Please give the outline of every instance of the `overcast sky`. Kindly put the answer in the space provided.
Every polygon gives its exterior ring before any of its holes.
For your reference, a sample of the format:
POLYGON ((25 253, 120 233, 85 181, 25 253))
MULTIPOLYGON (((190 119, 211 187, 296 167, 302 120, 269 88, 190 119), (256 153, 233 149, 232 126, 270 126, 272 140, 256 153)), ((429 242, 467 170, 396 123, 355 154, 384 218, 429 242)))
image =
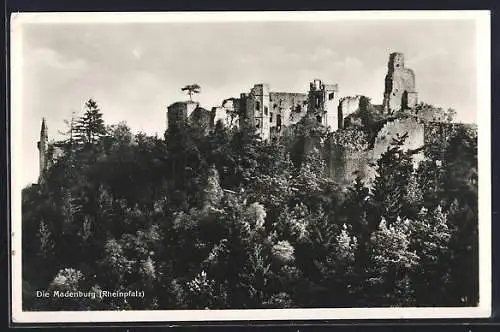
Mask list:
POLYGON ((254 83, 270 83, 271 91, 294 92, 306 92, 311 79, 319 78, 328 83, 339 83, 340 96, 362 94, 371 98, 373 103, 381 103, 389 53, 396 51, 405 53, 406 66, 413 69, 416 75, 416 85, 420 100, 442 107, 456 109, 459 122, 476 122, 476 61, 474 20, 421 21, 394 21, 286 22, 107 24, 27 24, 23 26, 22 113, 23 185, 38 181, 38 152, 36 147, 42 117, 46 117, 51 139, 65 128, 64 120, 70 118, 72 111, 81 114, 84 102, 93 97, 100 105, 107 125, 125 120, 133 130, 162 135, 165 129, 166 105, 187 98, 180 88, 186 84, 197 83, 201 86, 201 93, 197 98, 206 109, 219 105, 224 98, 235 97, 251 88, 254 83))

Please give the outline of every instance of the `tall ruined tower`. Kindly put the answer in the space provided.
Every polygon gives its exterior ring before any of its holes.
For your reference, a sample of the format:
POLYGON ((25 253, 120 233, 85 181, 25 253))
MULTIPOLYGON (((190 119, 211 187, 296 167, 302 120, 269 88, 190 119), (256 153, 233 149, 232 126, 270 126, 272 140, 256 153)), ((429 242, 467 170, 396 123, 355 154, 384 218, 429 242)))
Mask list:
POLYGON ((249 94, 241 95, 246 114, 246 118, 249 122, 249 124, 255 128, 257 134, 264 140, 270 139, 270 99, 269 84, 255 84, 249 94))
POLYGON ((385 87, 383 107, 385 113, 389 114, 402 109, 412 108, 418 103, 418 96, 415 87, 415 75, 412 69, 405 68, 404 57, 403 53, 396 52, 390 54, 388 64, 388 72, 385 79, 385 87))
POLYGON ((336 102, 334 101, 338 90, 337 84, 324 84, 320 79, 316 79, 310 83, 310 87, 308 97, 308 114, 314 117, 319 122, 325 126, 330 126, 333 131, 338 130, 338 114, 336 102))
POLYGON ((40 135, 40 141, 37 142, 37 146, 39 151, 39 178, 38 182, 40 183, 42 180, 48 165, 48 155, 47 157, 48 149, 48 135, 47 128, 45 120, 43 117, 42 121, 40 135))

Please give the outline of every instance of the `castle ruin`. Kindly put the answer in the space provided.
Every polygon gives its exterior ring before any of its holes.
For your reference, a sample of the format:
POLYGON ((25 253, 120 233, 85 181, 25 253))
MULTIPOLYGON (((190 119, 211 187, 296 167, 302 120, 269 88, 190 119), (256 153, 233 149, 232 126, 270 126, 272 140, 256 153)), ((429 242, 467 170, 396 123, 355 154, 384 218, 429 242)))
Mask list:
POLYGON ((388 72, 385 79, 385 88, 383 104, 384 112, 390 114, 397 111, 415 107, 418 101, 418 95, 415 89, 415 75, 412 69, 405 68, 404 54, 397 52, 390 54, 388 65, 388 72))
MULTIPOLYGON (((447 132, 450 123, 441 117, 421 114, 415 108, 418 101, 413 70, 405 68, 404 55, 398 52, 389 54, 388 71, 385 80, 383 105, 372 105, 367 97, 361 95, 338 98, 339 88, 337 84, 327 84, 316 78, 310 83, 308 93, 286 92, 273 92, 268 84, 256 84, 247 92, 242 92, 238 98, 226 98, 220 106, 212 107, 210 111, 193 101, 184 101, 176 102, 168 106, 166 124, 168 131, 180 130, 188 123, 202 129, 206 133, 210 132, 218 121, 228 128, 236 129, 251 127, 264 140, 269 140, 282 135, 285 128, 296 124, 304 118, 308 117, 329 128, 329 135, 324 145, 324 154, 328 167, 330 176, 340 184, 348 184, 359 176, 369 185, 376 175, 372 165, 388 147, 395 136, 408 134, 403 149, 414 151, 415 166, 424 156, 423 147, 434 145, 445 146, 446 136, 436 143, 432 136, 441 131, 447 132), (367 135, 367 125, 377 131, 367 135), (375 117, 367 120, 367 115, 375 117)), ((49 148, 47 126, 43 118, 38 146, 39 154, 40 182, 49 165, 49 148)), ((308 147, 314 145, 309 142, 308 147)), ((451 124, 457 126, 462 124, 451 124)))

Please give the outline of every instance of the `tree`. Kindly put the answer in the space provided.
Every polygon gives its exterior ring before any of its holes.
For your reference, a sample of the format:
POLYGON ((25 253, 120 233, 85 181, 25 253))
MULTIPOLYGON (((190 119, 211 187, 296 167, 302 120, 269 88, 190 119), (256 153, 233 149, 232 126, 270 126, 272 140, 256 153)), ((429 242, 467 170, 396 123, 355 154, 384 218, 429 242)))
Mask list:
POLYGON ((380 220, 383 216, 389 224, 395 222, 398 217, 404 217, 403 210, 405 205, 404 198, 405 198, 410 177, 413 171, 413 167, 411 153, 401 150, 405 140, 408 136, 407 132, 406 134, 393 138, 392 143, 376 162, 377 172, 371 197, 371 202, 374 210, 371 216, 373 221, 380 220))
POLYGON ((454 260, 451 255, 450 246, 450 241, 452 234, 452 230, 448 224, 448 216, 439 205, 437 208, 432 211, 422 208, 416 219, 410 222, 411 238, 410 248, 420 257, 419 268, 412 274, 413 287, 415 290, 415 297, 419 305, 440 306, 438 305, 446 306, 446 295, 450 290, 450 262, 454 260))
POLYGON ((398 219, 394 224, 388 224, 385 219, 382 219, 377 230, 372 233, 368 248, 369 258, 366 279, 366 285, 365 292, 361 294, 367 297, 364 300, 368 303, 386 306, 407 306, 415 304, 414 292, 411 284, 410 275, 418 265, 420 257, 411 249, 411 233, 409 228, 411 221, 398 219))
POLYGON ((59 133, 65 135, 66 139, 58 144, 64 149, 65 153, 71 161, 74 157, 75 149, 75 130, 77 125, 77 121, 75 116, 75 112, 72 112, 71 119, 69 120, 64 120, 64 122, 67 127, 66 131, 59 133))
POLYGON ((189 96, 191 102, 192 100, 192 95, 200 93, 200 91, 201 87, 197 84, 195 83, 196 84, 192 84, 184 86, 181 90, 182 91, 187 91, 187 92, 189 96))
POLYGON ((98 140, 100 138, 106 134, 106 130, 104 122, 102 118, 102 114, 99 108, 97 103, 93 99, 89 99, 85 104, 85 111, 83 116, 78 120, 74 129, 75 131, 75 140, 81 145, 91 144, 95 144, 98 140))
MULTIPOLYGON (((290 129, 295 134, 270 142, 262 141, 252 128, 226 129, 220 121, 206 136, 188 124, 165 133, 165 139, 131 131, 124 122, 103 128, 102 116, 95 102, 88 101, 86 113, 79 120, 69 122, 68 136, 60 142, 65 151, 48 170, 44 183, 22 189, 23 310, 57 310, 214 309, 439 305, 476 305, 478 300, 477 135, 472 128, 446 124, 434 135, 437 148, 414 171, 411 152, 404 152, 405 135, 398 137, 376 163, 377 176, 372 186, 358 178, 347 188, 340 187, 331 179, 324 158, 326 129, 313 119, 306 119, 290 129), (96 290, 112 288, 118 290, 140 289, 145 291, 145 298, 111 298, 100 300, 37 300, 34 290, 96 290)), ((330 144, 361 150, 368 146, 366 133, 353 129, 328 134, 330 144)))

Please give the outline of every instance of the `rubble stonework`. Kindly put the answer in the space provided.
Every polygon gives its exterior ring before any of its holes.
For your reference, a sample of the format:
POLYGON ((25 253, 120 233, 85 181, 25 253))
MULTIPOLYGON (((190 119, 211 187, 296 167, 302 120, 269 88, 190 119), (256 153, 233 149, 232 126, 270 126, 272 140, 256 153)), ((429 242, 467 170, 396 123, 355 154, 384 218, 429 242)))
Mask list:
POLYGON ((335 84, 324 84, 321 80, 315 79, 310 85, 309 93, 271 92, 268 84, 255 84, 249 93, 242 93, 240 96, 240 127, 245 123, 253 127, 262 139, 266 140, 276 136, 280 136, 284 128, 300 121, 304 116, 309 115, 315 118, 319 122, 326 126, 330 126, 333 130, 337 130, 336 93, 339 87, 335 84))
POLYGON ((184 101, 178 102, 172 104, 168 107, 167 116, 167 120, 166 124, 168 130, 182 126, 183 123, 187 121, 187 120, 191 114, 199 105, 197 102, 189 101, 184 101))
POLYGON ((388 72, 385 79, 385 88, 383 105, 385 113, 391 113, 403 109, 415 107, 418 101, 418 96, 415 87, 415 75, 412 69, 405 68, 404 53, 394 53, 390 54, 388 65, 388 72))
POLYGON ((393 138, 407 134, 408 136, 402 147, 402 151, 413 150, 418 150, 424 146, 424 124, 419 122, 414 118, 402 118, 387 122, 378 133, 373 146, 373 159, 376 160, 385 152, 390 145, 393 138))
POLYGON ((191 113, 188 118, 188 121, 192 124, 194 124, 197 128, 202 129, 205 134, 208 134, 211 129, 213 128, 214 122, 213 120, 214 116, 213 112, 206 109, 198 106, 191 113))
POLYGON ((308 95, 308 102, 307 113, 316 119, 318 122, 334 131, 338 129, 338 118, 336 93, 338 92, 338 84, 324 84, 319 78, 310 83, 310 87, 308 95))
POLYGON ((213 118, 214 125, 220 120, 224 126, 231 129, 238 129, 239 127, 240 102, 240 100, 235 98, 231 98, 223 101, 222 105, 217 107, 213 107, 212 111, 214 119, 213 118))
POLYGON ((371 165, 375 163, 390 145, 393 139, 400 135, 408 134, 408 138, 405 141, 402 147, 403 151, 413 150, 418 152, 413 155, 413 159, 415 167, 423 158, 423 151, 419 151, 424 147, 424 125, 413 118, 406 118, 389 121, 381 128, 376 137, 372 147, 369 147, 368 138, 360 134, 355 135, 362 132, 354 129, 340 130, 331 136, 332 143, 327 146, 325 151, 327 156, 330 176, 340 184, 349 184, 358 176, 370 187, 376 175, 376 171, 371 165))
POLYGON ((339 103, 338 110, 338 128, 340 129, 344 128, 344 119, 351 114, 352 114, 360 109, 360 106, 361 96, 359 95, 355 96, 349 96, 341 98, 339 103))
POLYGON ((294 124, 300 121, 305 115, 307 111, 307 103, 308 95, 304 93, 276 92, 270 92, 271 116, 271 126, 276 128, 277 133, 281 131, 281 127, 294 124))

